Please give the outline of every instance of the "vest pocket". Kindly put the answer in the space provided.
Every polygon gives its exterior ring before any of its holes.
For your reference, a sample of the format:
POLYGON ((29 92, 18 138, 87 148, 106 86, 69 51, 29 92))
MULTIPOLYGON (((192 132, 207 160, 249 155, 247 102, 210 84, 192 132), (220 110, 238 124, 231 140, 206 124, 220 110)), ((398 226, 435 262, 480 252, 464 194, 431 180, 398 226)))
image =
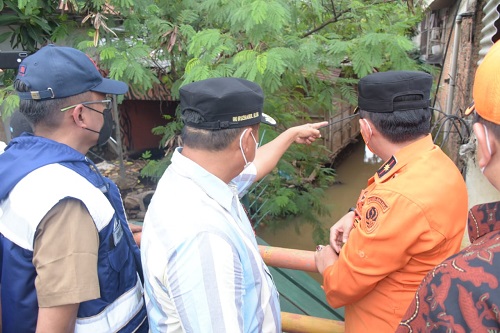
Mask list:
POLYGON ((107 252, 102 261, 102 271, 100 267, 100 278, 101 298, 109 302, 113 302, 115 299, 135 285, 137 275, 135 272, 135 264, 134 266, 130 250, 126 241, 122 239, 113 249, 107 252))
POLYGON ((127 260, 129 256, 129 249, 125 241, 126 240, 122 240, 115 248, 108 252, 108 257, 110 265, 116 272, 120 272, 123 266, 127 260))

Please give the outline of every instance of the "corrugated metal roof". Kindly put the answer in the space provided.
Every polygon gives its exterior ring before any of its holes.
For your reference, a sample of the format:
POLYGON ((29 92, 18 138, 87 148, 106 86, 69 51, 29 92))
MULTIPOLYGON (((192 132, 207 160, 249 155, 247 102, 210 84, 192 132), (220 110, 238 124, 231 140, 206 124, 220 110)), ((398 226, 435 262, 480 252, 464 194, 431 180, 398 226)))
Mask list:
POLYGON ((488 0, 483 9, 485 15, 482 22, 483 29, 481 30, 480 49, 479 53, 480 57, 478 64, 480 63, 490 48, 496 41, 500 39, 500 5, 498 0, 488 0))

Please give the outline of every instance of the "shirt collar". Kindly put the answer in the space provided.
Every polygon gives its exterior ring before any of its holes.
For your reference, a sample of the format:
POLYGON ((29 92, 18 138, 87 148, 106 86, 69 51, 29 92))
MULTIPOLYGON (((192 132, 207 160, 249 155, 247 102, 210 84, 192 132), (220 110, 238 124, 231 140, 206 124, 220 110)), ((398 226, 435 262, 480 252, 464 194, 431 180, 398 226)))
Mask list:
POLYGON ((498 213, 500 210, 500 201, 494 202, 481 204, 474 206, 469 210, 468 219, 468 224, 469 238, 471 243, 488 233, 493 231, 500 230, 500 214, 498 213))
POLYGON ((417 156, 427 151, 429 151, 435 147, 433 142, 432 137, 429 133, 428 135, 416 141, 401 149, 394 155, 385 162, 378 170, 374 178, 382 181, 390 177, 407 164, 417 156))
POLYGON ((182 150, 182 147, 178 147, 174 152, 172 159, 172 167, 174 168, 175 172, 182 176, 190 179, 200 187, 208 196, 212 198, 228 211, 231 211, 232 200, 234 195, 231 188, 219 178, 215 176, 193 161, 181 154, 182 150))

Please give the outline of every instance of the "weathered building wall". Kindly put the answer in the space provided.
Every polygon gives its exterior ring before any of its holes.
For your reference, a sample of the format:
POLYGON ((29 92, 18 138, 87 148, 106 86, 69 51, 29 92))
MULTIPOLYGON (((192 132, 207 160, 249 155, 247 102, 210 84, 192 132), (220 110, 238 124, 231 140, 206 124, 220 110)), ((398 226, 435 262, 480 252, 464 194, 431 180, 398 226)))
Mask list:
POLYGON ((334 116, 327 116, 325 120, 336 123, 326 128, 322 134, 325 146, 330 152, 330 161, 333 162, 339 153, 359 136, 360 131, 359 126, 358 117, 351 118, 341 121, 352 114, 352 107, 346 103, 339 102, 334 105, 338 111, 334 116))
MULTIPOLYGON (((454 29, 447 40, 447 47, 434 105, 436 109, 446 111, 449 98, 453 98, 450 113, 459 117, 463 117, 465 109, 473 102, 473 85, 475 73, 479 63, 498 36, 500 4, 499 0, 480 0, 460 1, 456 0, 449 11, 457 14, 449 18, 455 23, 447 25, 454 29), (457 50, 455 83, 454 92, 450 95, 450 79, 453 72, 453 49, 457 50), (455 44, 455 36, 459 32, 458 42, 455 44), (461 18, 461 23, 457 24, 457 18, 461 18)), ((496 200, 500 200, 500 192, 491 185, 480 171, 475 159, 476 153, 473 132, 467 148, 462 156, 459 155, 458 135, 451 132, 450 139, 444 148, 460 167, 464 169, 464 174, 468 190, 469 207, 482 203, 496 200)), ((466 232, 462 246, 469 245, 468 237, 466 232)), ((470 127, 471 117, 465 117, 464 120, 470 127)))

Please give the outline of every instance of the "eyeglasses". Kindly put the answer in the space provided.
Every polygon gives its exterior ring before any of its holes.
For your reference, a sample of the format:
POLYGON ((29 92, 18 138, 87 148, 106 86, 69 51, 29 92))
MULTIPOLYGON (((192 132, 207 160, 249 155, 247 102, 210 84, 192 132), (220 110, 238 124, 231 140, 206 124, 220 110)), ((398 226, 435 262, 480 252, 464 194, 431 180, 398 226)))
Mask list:
MULTIPOLYGON (((88 106, 86 105, 96 104, 100 104, 98 103, 104 104, 105 108, 106 109, 111 108, 112 102, 112 100, 108 99, 105 100, 95 101, 84 102, 73 105, 60 109, 61 112, 64 112, 79 105, 88 106)), ((97 110, 95 110, 89 107, 89 109, 91 109, 95 111, 97 110)))

